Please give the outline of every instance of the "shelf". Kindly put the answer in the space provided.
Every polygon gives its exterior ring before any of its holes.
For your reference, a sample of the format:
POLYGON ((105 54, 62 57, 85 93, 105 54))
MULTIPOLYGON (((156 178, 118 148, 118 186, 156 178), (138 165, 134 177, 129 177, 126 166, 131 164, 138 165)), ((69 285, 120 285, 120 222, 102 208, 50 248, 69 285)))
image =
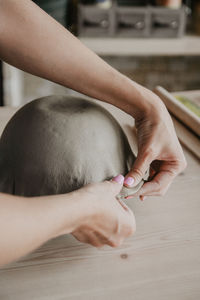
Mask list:
POLYGON ((200 55, 200 37, 196 36, 186 36, 179 39, 174 38, 156 39, 150 39, 126 38, 80 38, 81 42, 82 42, 88 47, 99 55, 104 56, 144 56, 148 55, 155 56, 175 56, 179 55, 184 56, 195 56, 200 55))

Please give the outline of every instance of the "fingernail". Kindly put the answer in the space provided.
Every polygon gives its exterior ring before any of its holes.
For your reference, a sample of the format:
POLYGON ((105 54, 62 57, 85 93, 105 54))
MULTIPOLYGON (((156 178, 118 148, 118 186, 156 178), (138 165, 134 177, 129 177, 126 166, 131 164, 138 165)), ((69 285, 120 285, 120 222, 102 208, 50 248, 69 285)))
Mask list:
POLYGON ((132 186, 134 183, 134 178, 132 177, 127 177, 124 182, 126 185, 132 186))
POLYGON ((111 180, 116 182, 118 183, 121 184, 124 182, 124 176, 120 174, 116 176, 111 180))

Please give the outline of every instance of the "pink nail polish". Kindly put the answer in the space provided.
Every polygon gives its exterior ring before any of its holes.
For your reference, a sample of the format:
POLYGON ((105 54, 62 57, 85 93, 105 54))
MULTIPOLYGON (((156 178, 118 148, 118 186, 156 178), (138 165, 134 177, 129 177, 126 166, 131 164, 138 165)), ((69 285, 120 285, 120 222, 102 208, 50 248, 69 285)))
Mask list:
POLYGON ((111 180, 116 182, 118 183, 121 184, 124 182, 124 176, 120 174, 116 176, 111 180))
POLYGON ((134 178, 132 177, 127 177, 124 182, 126 185, 131 186, 134 184, 134 178))

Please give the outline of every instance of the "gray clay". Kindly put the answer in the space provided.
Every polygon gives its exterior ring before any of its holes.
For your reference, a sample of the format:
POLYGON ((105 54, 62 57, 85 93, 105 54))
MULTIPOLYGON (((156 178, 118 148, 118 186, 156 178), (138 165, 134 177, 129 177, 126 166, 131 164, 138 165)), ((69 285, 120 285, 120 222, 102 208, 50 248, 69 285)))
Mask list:
MULTIPOLYGON (((0 192, 26 196, 34 196, 67 193, 77 189, 89 183, 108 180, 120 173, 125 175, 133 163, 135 158, 131 150, 127 139, 119 124, 110 113, 99 105, 85 99, 69 96, 50 96, 35 100, 21 108, 12 118, 8 123, 4 131, 0 140, 0 192)), ((141 182, 138 186, 132 189, 122 188, 121 198, 137 191, 143 183, 141 182)))

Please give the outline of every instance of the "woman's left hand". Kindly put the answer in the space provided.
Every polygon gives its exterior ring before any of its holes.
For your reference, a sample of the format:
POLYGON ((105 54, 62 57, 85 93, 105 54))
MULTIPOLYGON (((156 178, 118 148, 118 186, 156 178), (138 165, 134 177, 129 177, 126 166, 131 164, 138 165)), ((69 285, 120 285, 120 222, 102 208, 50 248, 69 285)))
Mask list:
POLYGON ((144 176, 146 171, 150 168, 150 175, 149 179, 135 196, 139 195, 141 200, 143 200, 145 196, 152 196, 156 195, 160 196, 165 194, 173 180, 186 166, 186 161, 181 147, 175 132, 172 120, 165 106, 159 98, 155 94, 145 88, 142 96, 147 98, 149 103, 152 103, 151 108, 145 112, 144 111, 139 115, 135 117, 137 131, 138 145, 138 156, 132 168, 125 178, 125 186, 135 186, 141 181, 144 176))

